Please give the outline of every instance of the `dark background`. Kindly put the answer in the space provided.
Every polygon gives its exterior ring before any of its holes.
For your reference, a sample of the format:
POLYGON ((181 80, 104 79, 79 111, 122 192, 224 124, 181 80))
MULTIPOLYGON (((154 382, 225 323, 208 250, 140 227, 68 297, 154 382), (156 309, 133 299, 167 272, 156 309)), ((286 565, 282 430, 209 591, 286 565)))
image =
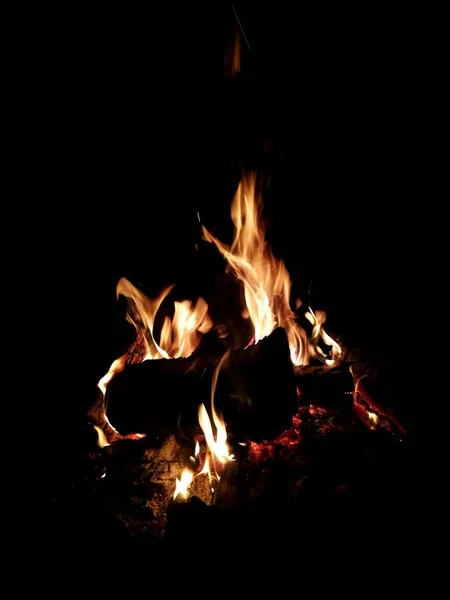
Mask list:
MULTIPOLYGON (((16 160, 11 207, 17 214, 20 236, 9 231, 9 218, 3 220, 7 264, 20 277, 20 289, 8 281, 6 320, 14 328, 18 349, 13 352, 16 371, 5 373, 6 385, 14 390, 13 453, 19 444, 25 456, 17 471, 26 488, 23 494, 13 489, 13 501, 26 503, 19 520, 26 532, 14 542, 21 554, 29 548, 33 524, 39 524, 33 563, 47 560, 39 575, 49 582, 55 571, 41 549, 53 543, 55 554, 67 561, 64 551, 54 542, 45 515, 53 510, 54 490, 71 483, 70 460, 84 450, 84 411, 96 392, 97 381, 127 346, 131 334, 114 291, 119 277, 126 276, 155 292, 171 282, 198 294, 215 274, 202 266, 216 264, 200 257, 194 246, 201 242, 197 211, 206 225, 222 237, 230 236, 229 208, 242 168, 257 170, 263 180, 266 226, 275 254, 285 260, 299 296, 327 312, 329 329, 343 337, 350 346, 382 359, 392 378, 401 421, 414 441, 416 408, 425 401, 417 385, 418 372, 425 369, 430 343, 423 340, 439 307, 430 265, 424 253, 429 233, 425 219, 431 208, 434 158, 428 135, 433 127, 435 64, 440 37, 422 14, 390 6, 338 9, 240 3, 234 4, 252 51, 242 44, 242 74, 226 78, 223 58, 236 31, 236 18, 230 4, 221 3, 212 8, 171 5, 141 9, 109 6, 23 9, 14 22, 5 24, 13 33, 5 54, 13 75, 8 91, 14 103, 12 114, 4 113, 14 132, 9 154, 16 160), (19 427, 25 419, 33 432, 26 438, 19 427), (36 486, 28 475, 36 471, 36 486), (15 333, 18 321, 25 332, 15 333)), ((87 562, 86 573, 91 573, 99 552, 109 558, 115 549, 103 548, 101 538, 87 548, 72 547, 87 562)), ((394 547, 395 525, 389 517, 371 540, 394 547)))
POLYGON ((27 14, 22 66, 17 76, 24 91, 17 95, 27 137, 17 136, 30 165, 22 176, 27 190, 27 299, 42 318, 42 330, 33 335, 45 366, 35 374, 45 399, 46 421, 53 424, 83 407, 111 362, 125 349, 129 336, 122 305, 115 300, 115 285, 122 275, 156 289, 167 283, 185 282, 197 268, 194 246, 200 239, 197 210, 210 230, 229 235, 229 208, 242 168, 257 170, 263 178, 268 235, 275 253, 286 261, 297 291, 303 298, 309 288, 311 307, 326 310, 331 330, 344 335, 349 344, 383 356, 394 369, 406 373, 410 353, 411 303, 424 303, 424 285, 416 259, 417 213, 422 205, 428 176, 423 143, 426 120, 421 106, 428 85, 424 29, 418 26, 417 15, 371 8, 350 11, 234 4, 251 50, 242 41, 242 72, 233 78, 225 77, 224 56, 236 31, 236 18, 231 5, 221 4, 213 9, 171 6, 143 11, 111 8, 40 13, 38 21, 27 14))

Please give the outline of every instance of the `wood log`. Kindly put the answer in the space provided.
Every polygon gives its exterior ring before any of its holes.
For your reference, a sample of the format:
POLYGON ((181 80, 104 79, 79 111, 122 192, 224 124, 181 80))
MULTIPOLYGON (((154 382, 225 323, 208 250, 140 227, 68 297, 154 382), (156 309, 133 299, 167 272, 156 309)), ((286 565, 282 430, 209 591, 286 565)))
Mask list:
MULTIPOLYGON (((198 424, 198 406, 203 402, 208 409, 210 402, 212 379, 218 362, 217 357, 192 357, 185 359, 146 361, 140 364, 128 366, 109 383, 105 400, 106 413, 111 424, 122 434, 136 432, 149 433, 156 436, 164 436, 177 431, 180 425, 188 436, 198 424)), ((290 427, 297 404, 294 374, 285 330, 279 328, 256 345, 231 351, 224 363, 218 377, 214 406, 222 412, 228 428, 237 436, 247 437, 253 440, 272 439, 290 427)))
POLYGON ((344 363, 336 367, 332 368, 324 366, 304 366, 294 367, 295 379, 299 394, 300 404, 314 404, 326 408, 333 408, 346 411, 351 411, 353 403, 353 397, 354 385, 353 378, 348 365, 344 363))

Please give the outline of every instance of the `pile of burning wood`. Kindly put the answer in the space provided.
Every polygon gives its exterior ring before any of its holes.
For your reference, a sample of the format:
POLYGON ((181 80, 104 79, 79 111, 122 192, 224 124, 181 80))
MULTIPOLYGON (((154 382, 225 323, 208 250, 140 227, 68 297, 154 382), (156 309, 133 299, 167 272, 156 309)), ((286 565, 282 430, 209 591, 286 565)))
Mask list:
POLYGON ((180 537, 194 514, 196 519, 226 519, 223 514, 260 514, 261 509, 273 513, 305 505, 308 498, 334 498, 347 495, 361 479, 357 466, 369 456, 399 446, 406 434, 394 416, 384 405, 376 380, 362 358, 325 332, 325 313, 297 304, 295 312, 290 308, 291 283, 284 263, 273 256, 265 240, 255 176, 243 178, 231 207, 235 233, 231 246, 224 245, 203 226, 204 239, 214 244, 226 262, 228 272, 239 280, 243 294, 244 317, 251 326, 252 335, 245 345, 233 347, 229 333, 223 324, 213 324, 205 300, 175 302, 172 313, 157 327, 155 317, 170 296, 173 286, 163 290, 158 298, 152 300, 125 278, 118 282, 117 293, 128 298, 127 318, 136 328, 136 338, 130 348, 112 364, 107 374, 100 380, 98 396, 88 415, 97 436, 97 449, 93 456, 93 479, 101 483, 106 500, 120 521, 136 532, 158 538, 180 537))

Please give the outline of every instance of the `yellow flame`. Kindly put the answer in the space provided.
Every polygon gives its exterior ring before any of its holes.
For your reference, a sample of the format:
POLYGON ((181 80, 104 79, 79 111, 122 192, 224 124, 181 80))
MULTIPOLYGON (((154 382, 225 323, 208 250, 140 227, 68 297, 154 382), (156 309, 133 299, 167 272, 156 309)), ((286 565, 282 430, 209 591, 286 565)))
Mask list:
POLYGON ((205 458, 205 461, 202 469, 198 474, 198 475, 207 474, 211 482, 211 474, 209 462, 209 455, 207 454, 205 458))
POLYGON ((310 356, 318 359, 330 366, 335 366, 339 359, 342 353, 342 350, 338 343, 327 334, 323 328, 323 325, 326 320, 326 315, 324 311, 319 311, 314 312, 310 307, 308 312, 305 316, 311 323, 313 327, 309 344, 309 350, 310 356), (330 359, 317 344, 321 338, 325 344, 331 348, 330 359))
POLYGON ((94 425, 94 429, 96 430, 97 434, 97 445, 101 448, 103 448, 111 445, 109 443, 103 430, 99 427, 94 425))
POLYGON ((227 437, 226 426, 222 416, 216 411, 214 402, 215 392, 220 371, 224 363, 227 359, 230 351, 225 352, 214 371, 212 379, 211 392, 211 409, 213 420, 216 430, 216 440, 214 437, 210 420, 204 404, 200 404, 198 413, 200 425, 204 433, 207 444, 212 455, 222 464, 234 459, 234 455, 230 454, 227 442, 227 437))
POLYGON ((226 427, 223 419, 218 417, 217 413, 213 413, 213 418, 216 429, 216 438, 214 435, 212 425, 208 413, 203 403, 199 407, 198 415, 200 425, 204 433, 207 445, 212 455, 222 464, 234 459, 234 456, 229 453, 228 445, 226 442, 227 438, 226 427))
POLYGON ((194 476, 191 470, 185 468, 182 472, 180 480, 176 477, 175 490, 173 498, 176 499, 180 494, 186 500, 188 496, 188 489, 193 480, 194 476))
POLYGON ((377 414, 373 412, 369 411, 367 411, 368 416, 369 420, 370 428, 371 429, 375 430, 379 422, 379 418, 377 414))
POLYGON ((99 381, 97 385, 105 396, 107 386, 114 376, 119 372, 123 370, 126 365, 126 353, 113 362, 110 367, 108 371, 99 381))
POLYGON ((325 319, 325 312, 316 317, 311 310, 311 316, 314 320, 314 332, 310 341, 305 331, 296 321, 294 312, 290 309, 291 280, 283 261, 275 258, 265 240, 265 233, 261 220, 262 204, 260 196, 256 194, 256 174, 251 174, 241 180, 231 206, 231 216, 235 231, 231 248, 219 240, 202 225, 204 238, 215 245, 227 261, 230 269, 243 284, 246 307, 254 329, 254 339, 255 343, 271 333, 275 327, 284 327, 288 338, 292 362, 296 365, 307 364, 312 356, 330 364, 335 364, 342 349, 322 330, 325 319), (317 346, 319 338, 332 346, 331 358, 327 357, 317 346))
POLYGON ((128 305, 127 320, 134 325, 138 334, 143 334, 146 346, 146 353, 144 360, 154 359, 187 357, 191 355, 198 346, 202 335, 211 329, 212 323, 208 313, 208 306, 203 298, 199 298, 195 304, 188 300, 181 302, 174 302, 175 309, 173 319, 166 317, 161 332, 159 345, 155 339, 154 330, 155 317, 162 303, 172 289, 173 285, 166 287, 155 300, 146 296, 125 278, 121 278, 117 285, 117 296, 122 295, 128 299, 128 305))

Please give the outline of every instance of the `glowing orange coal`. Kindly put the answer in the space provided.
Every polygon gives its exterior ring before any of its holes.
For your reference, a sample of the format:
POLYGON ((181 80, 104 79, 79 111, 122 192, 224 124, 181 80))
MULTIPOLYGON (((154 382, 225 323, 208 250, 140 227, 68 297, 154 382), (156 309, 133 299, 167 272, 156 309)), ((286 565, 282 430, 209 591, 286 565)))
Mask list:
POLYGON ((294 314, 290 307, 291 283, 289 274, 282 260, 275 258, 265 239, 265 231, 261 220, 262 204, 260 196, 256 194, 256 174, 250 174, 242 179, 232 202, 231 215, 235 231, 231 247, 224 244, 202 226, 204 237, 207 241, 215 244, 228 263, 228 268, 243 283, 246 307, 254 329, 254 344, 268 335, 277 327, 285 328, 290 346, 292 362, 296 365, 307 364, 314 357, 332 366, 336 364, 341 354, 340 346, 322 329, 325 319, 325 312, 314 313, 310 308, 306 316, 313 325, 312 335, 308 336, 306 332, 297 322, 294 314), (326 355, 318 345, 321 338, 331 349, 330 355, 326 355))

